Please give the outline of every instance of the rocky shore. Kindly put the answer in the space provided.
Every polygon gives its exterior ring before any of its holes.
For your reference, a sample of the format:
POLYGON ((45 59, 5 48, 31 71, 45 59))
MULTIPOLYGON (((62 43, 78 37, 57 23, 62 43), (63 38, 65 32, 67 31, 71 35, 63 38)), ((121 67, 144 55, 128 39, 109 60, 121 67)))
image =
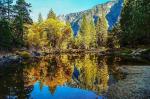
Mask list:
POLYGON ((30 60, 34 59, 40 56, 41 56, 41 54, 37 52, 22 51, 20 52, 16 51, 15 53, 3 54, 0 56, 0 66, 1 66, 14 63, 19 63, 30 60))
POLYGON ((108 99, 150 99, 150 66, 122 66, 119 68, 123 71, 121 72, 126 72, 128 74, 126 78, 123 80, 121 80, 115 84, 111 86, 110 87, 108 91, 108 95, 107 93, 108 99))
MULTIPOLYGON (((150 60, 150 49, 142 49, 138 48, 140 49, 130 50, 125 50, 127 49, 123 50, 125 49, 121 50, 110 50, 106 51, 100 50, 96 51, 98 50, 95 51, 91 50, 92 51, 87 50, 89 51, 83 51, 82 49, 81 53, 99 53, 99 55, 104 56, 108 56, 106 55, 111 56, 109 55, 118 56, 127 56, 131 58, 136 58, 138 57, 143 58, 147 60, 150 60)), ((52 53, 44 53, 32 51, 24 50, 24 51, 17 52, 19 51, 17 51, 13 53, 5 54, 0 54, 0 65, 1 65, 14 62, 20 62, 24 60, 25 59, 33 58, 35 57, 44 56, 46 54, 61 54, 61 52, 55 51, 52 53)), ((68 53, 70 54, 74 53, 78 54, 81 52, 79 51, 75 51, 77 50, 73 51, 72 53, 70 51, 62 52, 64 55, 64 53, 68 54, 68 53)))
POLYGON ((0 58, 0 66, 6 64, 10 64, 16 62, 18 63, 21 62, 22 58, 18 55, 16 55, 10 54, 12 55, 2 56, 0 58))

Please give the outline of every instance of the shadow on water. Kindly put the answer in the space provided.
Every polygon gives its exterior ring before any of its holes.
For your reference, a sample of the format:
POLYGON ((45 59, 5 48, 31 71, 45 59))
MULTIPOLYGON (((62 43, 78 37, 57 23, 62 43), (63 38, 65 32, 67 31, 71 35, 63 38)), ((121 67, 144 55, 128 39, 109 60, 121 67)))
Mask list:
POLYGON ((105 98, 105 96, 110 85, 115 84, 118 80, 121 80, 125 78, 127 74, 126 74, 122 72, 118 69, 120 62, 121 59, 118 57, 108 57, 106 56, 104 57, 93 54, 85 54, 83 55, 50 55, 43 57, 38 61, 27 64, 13 64, 8 66, 2 67, 0 67, 0 99, 78 99, 98 99, 105 98))

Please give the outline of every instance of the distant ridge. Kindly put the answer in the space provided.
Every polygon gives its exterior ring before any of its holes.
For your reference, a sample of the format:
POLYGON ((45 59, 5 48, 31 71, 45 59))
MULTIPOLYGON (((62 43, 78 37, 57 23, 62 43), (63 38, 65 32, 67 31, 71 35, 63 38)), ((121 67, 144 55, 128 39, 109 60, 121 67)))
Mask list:
POLYGON ((67 21, 71 23, 73 31, 74 31, 74 35, 76 35, 80 27, 80 25, 82 18, 83 14, 84 16, 85 14, 88 19, 92 19, 93 17, 94 21, 98 16, 101 16, 102 12, 101 14, 102 10, 103 10, 104 13, 106 14, 106 17, 108 21, 109 28, 110 30, 113 26, 118 20, 120 16, 121 11, 123 2, 123 0, 112 0, 114 1, 109 1, 105 3, 101 4, 99 4, 90 9, 75 13, 72 13, 65 15, 58 16, 58 18, 62 21, 67 21), (103 6, 103 9, 102 9, 102 8, 103 6))

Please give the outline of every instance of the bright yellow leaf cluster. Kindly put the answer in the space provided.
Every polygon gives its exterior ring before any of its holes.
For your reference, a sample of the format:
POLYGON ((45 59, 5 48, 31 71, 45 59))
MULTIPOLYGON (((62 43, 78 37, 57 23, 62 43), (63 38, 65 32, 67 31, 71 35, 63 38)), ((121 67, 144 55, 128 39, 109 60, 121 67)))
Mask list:
POLYGON ((72 30, 70 25, 64 23, 59 21, 60 20, 50 18, 40 23, 35 23, 29 26, 28 25, 27 38, 27 43, 30 47, 38 49, 43 49, 48 48, 60 50, 61 49, 67 49, 67 47, 69 43, 70 39, 72 35, 72 30))

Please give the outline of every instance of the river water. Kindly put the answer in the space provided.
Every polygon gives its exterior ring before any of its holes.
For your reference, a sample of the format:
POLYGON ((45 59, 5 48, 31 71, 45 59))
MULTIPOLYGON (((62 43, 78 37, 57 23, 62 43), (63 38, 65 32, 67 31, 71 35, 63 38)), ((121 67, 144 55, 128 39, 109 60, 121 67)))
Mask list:
MULTIPOLYGON (((64 55, 51 55, 45 56, 30 62, 17 63, 13 63, 5 66, 0 66, 0 99, 105 99, 109 98, 114 99, 134 99, 134 95, 137 97, 135 92, 140 88, 150 87, 149 84, 149 74, 147 74, 150 70, 150 66, 145 63, 143 68, 141 69, 141 64, 134 61, 130 62, 126 60, 119 57, 99 56, 98 54, 84 54, 76 55, 78 54, 70 55, 62 54, 64 55), (142 83, 144 85, 134 90, 133 85, 139 86, 137 85, 142 83), (138 77, 143 78, 144 82, 138 83, 138 77), (131 89, 128 88, 126 89, 127 86, 132 87, 131 89), (140 68, 143 72, 138 72, 140 68), (121 94, 117 94, 118 89, 121 94), (134 70, 135 67, 138 70, 134 70), (137 76, 138 73, 141 76, 137 76), (131 94, 130 91, 134 91, 131 94), (125 94, 128 97, 124 97, 125 94), (131 98, 130 95, 133 95, 131 98), (133 82, 129 81, 132 80, 133 82), (124 92, 122 91, 127 90, 124 92)), ((139 95, 139 98, 135 99, 149 98, 149 93, 139 95)), ((138 91, 142 91, 149 90, 150 93, 150 88, 146 88, 148 89, 138 91)))

